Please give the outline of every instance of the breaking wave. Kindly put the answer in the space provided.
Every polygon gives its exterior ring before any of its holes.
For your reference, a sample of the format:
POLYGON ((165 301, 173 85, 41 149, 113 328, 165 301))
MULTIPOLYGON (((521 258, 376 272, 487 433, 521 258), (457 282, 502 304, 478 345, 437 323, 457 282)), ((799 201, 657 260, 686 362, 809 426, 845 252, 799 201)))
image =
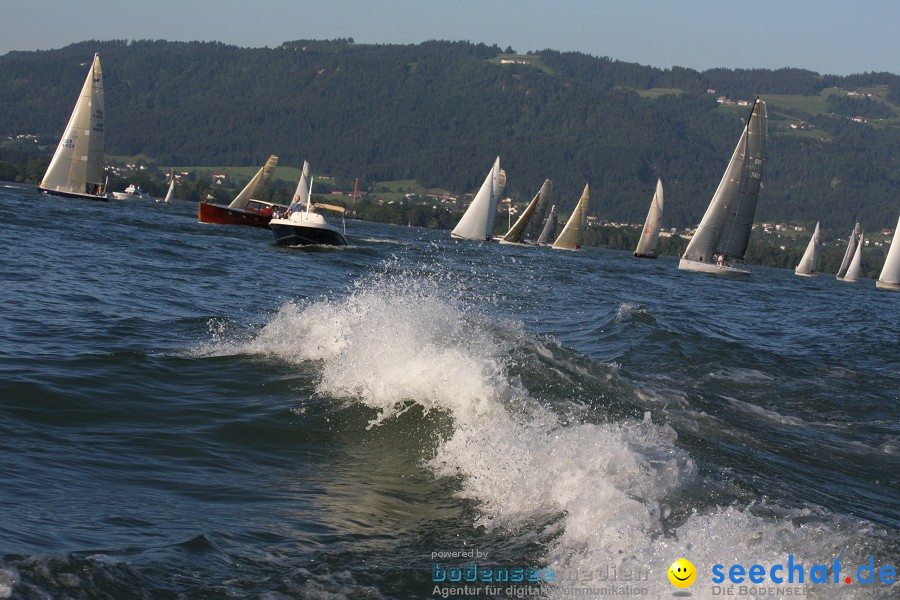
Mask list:
MULTIPOLYGON (((412 407, 448 414, 453 424, 421 464, 435 476, 459 481, 458 497, 474 501, 478 513, 472 525, 493 534, 518 536, 540 527, 544 562, 558 571, 588 573, 614 567, 647 574, 646 586, 652 595, 672 592, 664 571, 678 557, 689 557, 705 575, 712 564, 776 564, 793 554, 796 562, 830 564, 838 556, 843 564, 863 564, 878 547, 879 530, 818 508, 784 508, 778 496, 749 501, 731 493, 725 466, 700 464, 679 445, 676 430, 649 412, 642 418, 620 417, 620 411, 607 411, 607 398, 580 399, 577 370, 568 376, 569 387, 552 397, 530 392, 519 372, 523 354, 549 378, 560 379, 552 341, 528 334, 520 323, 493 321, 466 299, 466 288, 450 277, 438 279, 403 273, 364 278, 344 297, 285 303, 255 336, 247 340, 214 343, 205 353, 245 353, 298 364, 316 364, 318 394, 375 409, 369 428, 399 417, 412 407)), ((874 590, 855 585, 843 587, 823 585, 814 589, 814 597, 871 598, 874 590)), ((590 375, 611 387, 629 384, 606 374, 611 366, 588 360, 590 375)), ((699 579, 691 591, 698 598, 712 597, 710 583, 699 579)), ((642 314, 642 307, 621 305, 616 321, 642 314)), ((548 585, 544 591, 551 597, 568 597, 563 585, 548 585)))

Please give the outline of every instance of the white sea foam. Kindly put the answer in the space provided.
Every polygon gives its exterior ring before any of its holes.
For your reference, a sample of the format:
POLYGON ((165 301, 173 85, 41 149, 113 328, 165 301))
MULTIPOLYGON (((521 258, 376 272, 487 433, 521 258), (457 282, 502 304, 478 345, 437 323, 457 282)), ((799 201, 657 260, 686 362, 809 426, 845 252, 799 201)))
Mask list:
POLYGON ((18 572, 12 568, 0 568, 0 599, 6 599, 12 597, 13 592, 20 582, 20 577, 18 572))
MULTIPOLYGON (((716 483, 703 478, 691 457, 676 445, 676 431, 649 419, 567 424, 507 372, 512 351, 534 341, 514 326, 497 327, 456 300, 446 298, 442 287, 427 280, 382 278, 367 282, 343 299, 329 299, 307 304, 286 304, 241 351, 274 356, 281 360, 321 362, 319 392, 358 401, 379 411, 373 425, 402 413, 410 403, 452 415, 454 432, 441 443, 425 466, 437 475, 461 478, 460 496, 476 500, 481 514, 474 525, 514 534, 539 522, 553 522, 557 530, 546 551, 545 562, 559 570, 596 571, 613 566, 647 574, 646 588, 654 596, 673 592, 664 572, 675 559, 683 556, 695 562, 701 574, 692 589, 695 598, 712 598, 711 565, 784 563, 789 553, 805 564, 829 564, 839 554, 846 563, 865 563, 862 541, 847 532, 840 520, 826 514, 809 518, 773 507, 719 506, 703 500, 701 490, 716 483)), ((871 588, 823 586, 811 597, 871 597, 871 588)), ((559 584, 545 590, 553 597, 565 598, 571 590, 559 584)), ((749 372, 746 379, 757 382, 765 379, 749 372)))

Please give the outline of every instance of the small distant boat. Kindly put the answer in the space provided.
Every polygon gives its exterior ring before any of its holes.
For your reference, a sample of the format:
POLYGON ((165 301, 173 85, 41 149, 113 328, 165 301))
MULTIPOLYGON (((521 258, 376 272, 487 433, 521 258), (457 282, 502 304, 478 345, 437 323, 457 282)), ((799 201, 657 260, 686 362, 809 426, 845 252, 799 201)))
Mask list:
POLYGON ((227 207, 202 201, 198 205, 198 222, 203 223, 238 225, 244 225, 267 228, 274 212, 280 209, 287 209, 288 207, 253 198, 264 191, 270 180, 273 172, 277 165, 277 156, 272 155, 246 186, 227 207))
POLYGON ((452 238, 480 241, 490 241, 492 237, 493 224, 497 209, 498 200, 505 185, 505 175, 500 168, 500 160, 498 156, 481 187, 467 210, 451 233, 452 238))
POLYGON ((515 223, 499 242, 503 244, 531 244, 535 242, 536 234, 542 223, 552 188, 552 180, 546 179, 540 189, 515 223))
POLYGON ((558 223, 558 214, 556 204, 552 205, 552 206, 546 222, 542 231, 537 241, 537 244, 543 246, 550 246, 556 235, 556 231, 558 223))
POLYGON ((840 280, 844 279, 850 267, 850 265, 856 253, 862 233, 861 231, 860 224, 857 222, 851 234, 842 262, 836 275, 836 279, 840 280))
POLYGON ((795 274, 799 276, 812 277, 817 276, 817 260, 820 248, 820 224, 817 222, 813 235, 809 242, 807 247, 799 263, 795 269, 795 274))
POLYGON ((113 198, 120 201, 131 200, 154 200, 154 197, 142 191, 140 187, 130 183, 123 192, 113 192, 113 198))
POLYGON ((75 107, 46 172, 38 188, 41 194, 104 201, 108 201, 104 168, 104 95, 99 53, 95 55, 75 107))
POLYGON ((839 278, 840 281, 855 283, 859 279, 861 268, 861 259, 862 249, 864 245, 864 235, 860 233, 859 241, 857 245, 851 261, 843 277, 839 278))
MULTIPOLYGON (((345 213, 344 207, 320 203, 313 203, 311 197, 312 179, 310 179, 307 195, 305 209, 299 206, 296 194, 295 200, 288 209, 288 213, 286 217, 272 219, 269 224, 275 240, 275 244, 281 246, 327 245, 338 246, 348 245, 345 234, 345 225, 340 229, 328 223, 321 211, 328 210, 340 213, 344 224, 343 217, 345 213)), ((305 163, 305 172, 308 172, 308 167, 305 163)))
POLYGON ((750 275, 748 269, 735 267, 730 261, 744 261, 757 204, 765 159, 767 128, 767 112, 765 103, 757 98, 754 102, 750 115, 721 181, 696 231, 679 263, 679 269, 690 271, 718 274, 750 275))
POLYGON ((589 184, 586 184, 583 193, 575 207, 570 217, 559 236, 553 244, 553 249, 577 250, 581 249, 583 242, 583 237, 586 226, 586 221, 589 198, 589 184))
POLYGON ((658 258, 658 253, 657 248, 661 222, 663 213, 664 195, 661 179, 658 179, 655 193, 651 201, 650 207, 634 256, 641 258, 658 258))
POLYGON ((900 291, 900 249, 897 248, 900 243, 900 218, 898 218, 898 223, 893 235, 892 241, 880 275, 876 283, 876 287, 896 291, 900 291))
POLYGON ((170 184, 166 194, 163 199, 156 199, 156 203, 163 203, 167 204, 171 203, 173 198, 175 181, 174 174, 174 170, 171 171, 170 178, 170 184))

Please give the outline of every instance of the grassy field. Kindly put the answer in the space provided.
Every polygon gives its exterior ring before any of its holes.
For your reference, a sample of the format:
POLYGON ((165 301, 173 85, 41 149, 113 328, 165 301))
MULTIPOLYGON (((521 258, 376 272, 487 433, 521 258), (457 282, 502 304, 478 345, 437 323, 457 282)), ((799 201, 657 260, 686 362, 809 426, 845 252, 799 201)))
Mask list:
POLYGON ((682 95, 685 91, 678 88, 651 88, 645 90, 635 89, 636 92, 642 97, 654 99, 666 95, 682 95))

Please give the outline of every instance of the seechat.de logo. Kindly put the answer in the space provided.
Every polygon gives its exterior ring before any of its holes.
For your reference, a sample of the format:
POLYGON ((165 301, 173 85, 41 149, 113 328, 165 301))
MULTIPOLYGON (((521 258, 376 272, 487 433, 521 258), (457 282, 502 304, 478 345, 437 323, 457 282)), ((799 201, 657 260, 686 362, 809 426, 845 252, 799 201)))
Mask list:
POLYGON ((697 572, 693 564, 684 558, 681 558, 672 563, 667 572, 670 582, 675 586, 681 588, 685 588, 690 586, 695 581, 697 572))

